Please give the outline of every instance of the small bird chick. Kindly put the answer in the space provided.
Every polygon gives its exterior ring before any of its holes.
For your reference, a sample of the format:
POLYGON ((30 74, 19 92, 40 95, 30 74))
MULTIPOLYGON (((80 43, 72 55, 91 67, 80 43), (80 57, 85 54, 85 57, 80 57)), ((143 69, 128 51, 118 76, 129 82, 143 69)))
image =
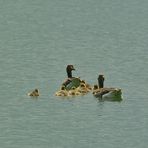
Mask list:
POLYGON ((76 94, 76 87, 72 87, 71 90, 70 89, 68 93, 70 97, 71 96, 77 95, 76 94))
POLYGON ((99 88, 98 85, 94 85, 93 88, 93 90, 97 90, 99 88))
POLYGON ((35 97, 39 96, 39 90, 37 89, 33 90, 32 92, 28 93, 28 96, 35 96, 33 97, 37 96, 35 97))
POLYGON ((68 96, 68 92, 66 90, 64 85, 62 85, 60 89, 60 90, 55 93, 55 96, 68 96))

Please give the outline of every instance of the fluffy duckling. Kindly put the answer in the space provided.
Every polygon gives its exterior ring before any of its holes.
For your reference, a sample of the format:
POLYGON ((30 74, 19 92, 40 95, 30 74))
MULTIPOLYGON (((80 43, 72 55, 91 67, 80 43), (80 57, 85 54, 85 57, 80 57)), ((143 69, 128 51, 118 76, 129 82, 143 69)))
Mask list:
POLYGON ((81 84, 82 83, 86 84, 86 81, 85 80, 81 80, 81 84))
POLYGON ((87 88, 89 92, 90 90, 91 92, 92 88, 90 84, 86 84, 86 88, 87 88))
POLYGON ((60 87, 62 88, 54 94, 56 95, 54 96, 68 96, 68 92, 66 90, 64 85, 60 87))
POLYGON ((79 91, 79 86, 78 88, 74 87, 73 86, 71 90, 69 90, 68 94, 69 92, 69 96, 78 96, 83 94, 79 91))
POLYGON ((39 90, 37 89, 33 90, 32 92, 28 93, 28 96, 31 96, 35 97, 39 96, 39 90))
POLYGON ((71 91, 70 89, 68 93, 69 96, 73 96, 76 95, 76 91, 77 93, 76 88, 77 87, 72 87, 71 91))
POLYGON ((93 90, 97 90, 99 88, 98 85, 94 85, 93 88, 93 90))
POLYGON ((77 90, 79 91, 77 92, 79 92, 83 95, 89 92, 88 89, 87 89, 85 84, 84 83, 80 83, 80 85, 77 90))
POLYGON ((82 95, 78 90, 77 88, 75 94, 76 95, 78 96, 82 95))
MULTIPOLYGON (((87 83, 86 82, 85 80, 81 80, 81 84, 79 85, 84 84, 88 91, 91 91, 92 89, 91 85, 87 83)), ((83 87, 83 86, 82 85, 82 87, 83 87)))
POLYGON ((93 94, 94 94, 99 91, 99 89, 98 85, 94 85, 93 88, 93 94))

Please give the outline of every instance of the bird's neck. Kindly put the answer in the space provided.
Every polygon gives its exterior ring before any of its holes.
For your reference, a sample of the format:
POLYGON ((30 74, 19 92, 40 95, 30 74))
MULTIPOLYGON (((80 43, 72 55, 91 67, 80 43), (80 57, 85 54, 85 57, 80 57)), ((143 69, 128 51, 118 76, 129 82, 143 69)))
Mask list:
POLYGON ((72 78, 72 71, 67 71, 67 74, 68 78, 72 78))
POLYGON ((99 79, 98 77, 98 82, 99 88, 103 88, 104 86, 104 79, 99 79))

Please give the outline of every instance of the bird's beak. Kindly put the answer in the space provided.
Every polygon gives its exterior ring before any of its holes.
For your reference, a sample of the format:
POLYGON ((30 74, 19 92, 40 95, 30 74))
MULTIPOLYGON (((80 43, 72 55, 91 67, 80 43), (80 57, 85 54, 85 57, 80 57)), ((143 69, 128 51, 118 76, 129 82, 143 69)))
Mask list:
POLYGON ((72 66, 71 69, 74 70, 75 70, 74 66, 72 66))

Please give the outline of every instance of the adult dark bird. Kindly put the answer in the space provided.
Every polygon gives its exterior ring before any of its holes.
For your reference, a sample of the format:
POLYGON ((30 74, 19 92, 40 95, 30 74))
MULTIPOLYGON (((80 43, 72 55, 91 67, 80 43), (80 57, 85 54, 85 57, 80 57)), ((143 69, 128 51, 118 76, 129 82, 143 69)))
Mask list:
POLYGON ((72 78, 72 71, 75 70, 74 66, 72 65, 67 65, 66 69, 67 75, 68 78, 72 78))
POLYGON ((64 81, 62 85, 64 85, 67 90, 68 88, 68 90, 72 88, 72 87, 76 87, 77 88, 80 84, 80 79, 72 76, 72 71, 75 70, 74 66, 72 65, 67 65, 66 69, 67 75, 68 78, 64 81))
POLYGON ((99 88, 103 88, 104 86, 104 79, 105 81, 104 75, 100 74, 98 77, 98 82, 99 88))
POLYGON ((98 76, 98 86, 96 85, 94 85, 93 94, 94 96, 105 100, 116 101, 121 101, 122 99, 122 93, 120 88, 104 87, 104 79, 105 81, 104 74, 103 76, 102 74, 98 76))

